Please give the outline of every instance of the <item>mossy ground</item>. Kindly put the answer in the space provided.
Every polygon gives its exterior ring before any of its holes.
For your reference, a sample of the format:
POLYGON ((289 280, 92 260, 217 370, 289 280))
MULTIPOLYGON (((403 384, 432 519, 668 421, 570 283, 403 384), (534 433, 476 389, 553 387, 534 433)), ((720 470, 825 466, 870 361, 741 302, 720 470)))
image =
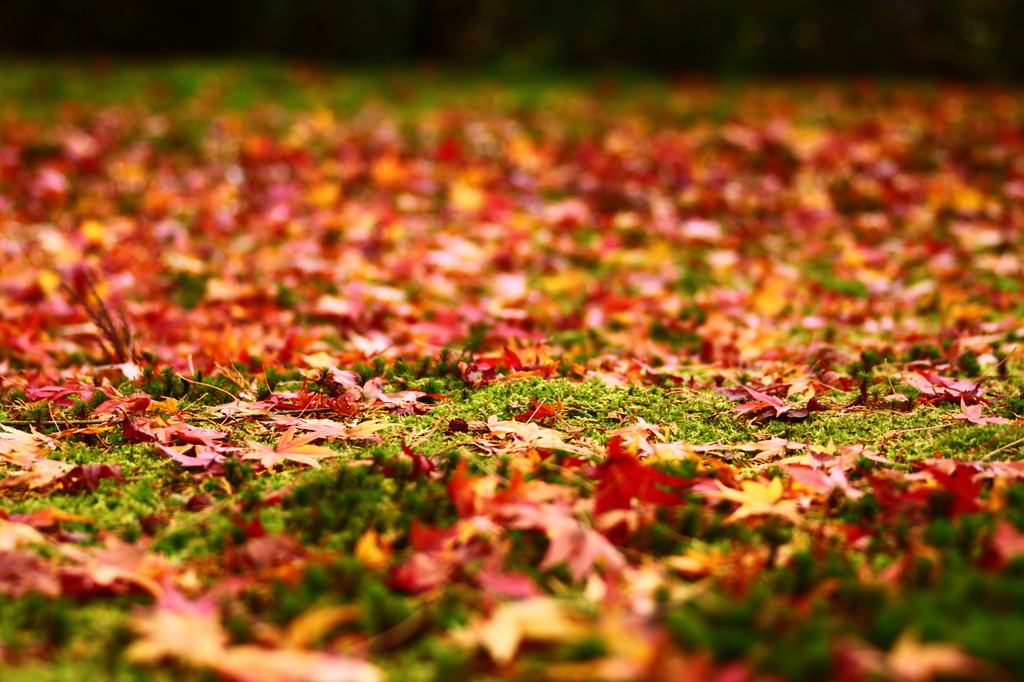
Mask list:
MULTIPOLYGON (((232 604, 226 626, 240 641, 254 638, 253 626, 284 628, 303 613, 323 604, 356 604, 360 615, 352 629, 373 641, 397 630, 400 642, 388 643, 374 658, 397 679, 452 679, 451 675, 486 675, 466 652, 443 635, 466 621, 481 597, 473 589, 454 583, 424 602, 390 589, 387 574, 354 559, 356 543, 372 528, 403 553, 413 521, 446 528, 459 518, 442 484, 415 477, 402 457, 402 442, 437 461, 447 478, 458 460, 468 462, 471 473, 508 475, 516 457, 488 455, 473 444, 477 433, 450 431, 451 421, 508 420, 538 403, 561 403, 561 412, 545 422, 578 443, 593 443, 599 451, 611 431, 643 422, 662 428, 667 440, 695 445, 742 445, 775 438, 814 445, 861 445, 891 459, 898 470, 928 458, 983 459, 1001 447, 999 459, 1017 460, 1023 453, 1020 424, 975 425, 953 419, 954 408, 921 404, 893 411, 883 403, 852 407, 840 392, 821 399, 832 408, 799 421, 773 420, 758 424, 731 410, 736 403, 712 391, 660 386, 612 387, 598 381, 524 379, 474 388, 453 376, 418 376, 410 369, 404 376, 394 374, 386 387, 393 390, 425 388, 444 396, 425 414, 378 416, 389 423, 382 444, 340 441, 329 445, 342 455, 316 470, 285 466, 268 473, 243 462, 229 462, 223 476, 196 477, 145 444, 126 445, 116 431, 89 437, 90 444, 65 439, 53 457, 76 464, 100 462, 120 466, 125 480, 101 480, 97 489, 73 494, 6 493, 1 506, 7 515, 24 515, 52 508, 83 517, 60 525, 64 532, 147 543, 150 551, 192 571, 198 583, 212 583, 236 573, 223 561, 247 541, 247 528, 257 521, 266 533, 291 536, 318 559, 298 574, 271 580, 232 604), (275 504, 264 503, 277 491, 286 491, 275 504)), ((863 585, 857 575, 867 567, 880 572, 900 559, 899 547, 883 542, 869 552, 799 548, 801 534, 779 522, 749 530, 722 524, 722 513, 710 516, 687 508, 664 512, 632 550, 653 560, 697 550, 727 552, 738 543, 796 551, 784 567, 766 570, 739 601, 718 596, 665 604, 665 624, 682 647, 711 651, 721 661, 741 655, 790 679, 817 679, 829 669, 832 637, 853 631, 885 648, 911 623, 929 638, 955 641, 1012 670, 1024 645, 1011 634, 1024 631, 1024 599, 1012 566, 1005 575, 989 575, 976 569, 974 535, 992 532, 992 518, 984 514, 928 521, 921 532, 943 551, 940 572, 934 559, 921 559, 916 582, 897 594, 863 585), (799 615, 780 612, 765 621, 773 600, 806 592, 826 580, 842 583, 834 609, 820 604, 799 615), (799 658, 783 653, 799 645, 799 658)), ((82 600, 28 595, 0 602, 6 680, 117 679, 208 680, 209 673, 174 666, 156 670, 127 663, 117 653, 131 642, 130 617, 147 599, 137 594, 82 600)), ((765 463, 746 460, 750 453, 723 450, 692 458, 660 460, 658 468, 687 476, 719 457, 742 475, 756 476, 765 463)), ((528 540, 516 549, 515 563, 558 591, 568 589, 564 575, 538 573, 531 568, 544 549, 528 540)), ((533 475, 551 482, 592 485, 551 462, 541 462, 533 475)), ((842 502, 833 512, 838 519, 874 515, 871 501, 842 502)), ((601 655, 601 639, 588 654, 584 642, 548 655, 564 662, 601 655)), ((1024 483, 1002 489, 1008 513, 1020 515, 1012 500, 1024 499, 1024 483)), ((272 442, 265 429, 250 426, 236 435, 272 442)))
POLYGON ((1017 148, 1023 109, 1015 92, 853 83, 763 86, 541 77, 502 83, 456 74, 340 72, 295 65, 225 63, 87 67, 65 64, 0 64, 0 241, 0 421, 29 440, 33 431, 55 439, 44 456, 67 466, 107 465, 95 481, 31 487, 18 451, 0 465, 0 679, 7 680, 215 680, 216 661, 190 659, 187 630, 154 665, 131 657, 142 619, 165 611, 165 595, 214 602, 225 639, 274 653, 344 655, 369 660, 395 680, 512 679, 530 680, 735 678, 843 679, 853 657, 885 679, 1013 679, 1024 666, 1024 481, 1024 372, 1017 256, 1021 251, 1017 148), (528 638, 509 661, 478 642, 501 609, 537 592, 580 632, 528 638), (73 283, 83 262, 98 272, 95 307, 124 305, 139 327, 138 378, 113 359, 80 290, 60 301, 62 277, 73 283), (376 438, 321 437, 319 468, 242 457, 283 442, 283 417, 328 419, 341 429, 382 421, 376 438), (137 429, 176 420, 219 431, 216 466, 182 466, 137 429), (755 396, 749 388, 793 407, 819 403, 804 416, 735 409, 755 396), (88 400, 28 397, 81 378, 88 400), (928 395, 917 370, 968 383, 928 395), (230 400, 261 406, 241 415, 216 409, 230 400), (354 398, 329 377, 328 364, 347 374, 354 398), (943 664, 907 675, 904 660, 943 664), (973 424, 962 408, 1007 422, 973 424), (430 394, 388 403, 368 395, 430 394), (544 524, 526 521, 526 511, 549 513, 544 524))

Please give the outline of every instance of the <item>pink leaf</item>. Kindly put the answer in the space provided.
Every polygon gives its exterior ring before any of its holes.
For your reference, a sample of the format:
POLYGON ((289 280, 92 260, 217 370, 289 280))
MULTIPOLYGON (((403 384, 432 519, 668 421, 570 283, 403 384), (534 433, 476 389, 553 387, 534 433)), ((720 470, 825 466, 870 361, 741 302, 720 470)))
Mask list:
POLYGON ((953 416, 956 419, 964 419, 972 423, 980 425, 1006 423, 1011 420, 1000 417, 982 417, 983 404, 979 403, 972 405, 966 405, 964 398, 961 396, 960 402, 962 413, 953 416))

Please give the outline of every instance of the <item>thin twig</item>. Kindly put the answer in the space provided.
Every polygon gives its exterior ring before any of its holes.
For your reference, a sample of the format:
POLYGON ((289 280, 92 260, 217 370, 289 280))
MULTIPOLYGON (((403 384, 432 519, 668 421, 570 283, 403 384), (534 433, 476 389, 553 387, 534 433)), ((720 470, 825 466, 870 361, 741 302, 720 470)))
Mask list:
POLYGON ((275 410, 271 412, 261 412, 245 414, 231 415, 227 415, 223 418, 226 422, 235 419, 248 419, 254 417, 261 419, 270 419, 275 416, 292 416, 308 414, 336 414, 332 408, 324 407, 322 408, 288 409, 284 410, 275 410))
MULTIPOLYGON (((228 415, 220 417, 210 417, 199 415, 190 416, 186 418, 211 422, 221 424, 229 421, 253 418, 260 420, 268 420, 276 416, 291 416, 307 414, 323 414, 334 413, 333 408, 307 408, 301 409, 277 410, 270 413, 254 413, 238 415, 228 415)), ((73 427, 107 424, 117 420, 101 419, 86 419, 70 420, 66 419, 56 420, 50 419, 46 420, 0 420, 0 425, 13 427, 18 426, 68 426, 73 427)))
POLYGON ((63 419, 59 420, 8 420, 0 421, 0 425, 13 427, 18 426, 72 426, 70 427, 97 425, 111 423, 111 420, 105 419, 90 419, 70 420, 63 419))
POLYGON ((1018 445, 1024 444, 1024 438, 1020 438, 996 449, 977 459, 980 460, 987 460, 997 454, 1018 445))
POLYGON ((1015 345, 1006 356, 997 362, 985 371, 972 382, 980 386, 981 382, 994 372, 998 370, 1001 366, 1007 363, 1017 352, 1020 349, 1021 345, 1015 345))
POLYGON ((935 430, 949 427, 954 425, 958 422, 947 423, 929 426, 898 430, 891 430, 885 433, 885 437, 893 436, 913 432, 935 430))
POLYGON ((418 634, 430 621, 429 614, 424 606, 412 612, 409 616, 391 627, 369 638, 366 643, 370 651, 374 653, 381 653, 397 646, 418 634))
POLYGON ((853 412, 866 414, 893 415, 893 410, 882 411, 884 410, 875 410, 865 407, 851 404, 845 407, 830 408, 833 410, 844 414, 849 412, 853 412))
POLYGON ((205 387, 213 389, 221 392, 229 396, 234 399, 238 399, 236 395, 224 389, 214 385, 202 382, 189 379, 179 374, 178 378, 188 383, 205 387))
POLYGON ((65 282, 61 282, 61 287, 71 298, 85 309, 88 316, 100 331, 99 342, 106 352, 119 363, 136 362, 139 357, 134 344, 134 334, 123 310, 118 310, 116 320, 107 304, 98 294, 93 279, 89 273, 85 271, 84 276, 86 287, 85 294, 81 293, 65 282))

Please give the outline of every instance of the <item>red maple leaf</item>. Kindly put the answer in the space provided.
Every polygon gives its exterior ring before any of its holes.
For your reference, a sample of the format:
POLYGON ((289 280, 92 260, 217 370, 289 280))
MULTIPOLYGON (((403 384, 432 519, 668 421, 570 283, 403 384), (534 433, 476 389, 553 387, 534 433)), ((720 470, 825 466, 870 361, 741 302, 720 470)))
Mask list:
POLYGON ((670 506, 682 504, 683 500, 675 490, 691 487, 693 480, 666 474, 649 465, 641 464, 637 458, 622 447, 622 436, 615 436, 607 443, 607 459, 595 468, 595 475, 598 481, 594 497, 595 501, 594 512, 599 515, 611 510, 632 508, 634 499, 641 504, 666 505, 670 506))
POLYGON ((102 403, 93 410, 92 415, 99 415, 120 412, 124 414, 132 414, 136 415, 144 413, 152 403, 152 398, 144 393, 138 392, 128 396, 117 395, 109 400, 102 403))
POLYGON ((890 471, 884 470, 878 474, 871 473, 865 474, 864 478, 871 487, 872 494, 881 509, 883 519, 888 520, 904 517, 914 518, 928 499, 926 490, 909 490, 899 482, 903 479, 890 471))
POLYGON ((423 525, 414 520, 410 533, 410 543, 417 551, 391 570, 391 584, 398 589, 414 593, 430 590, 454 578, 467 563, 483 559, 495 551, 494 540, 502 534, 502 529, 494 521, 480 515, 460 520, 445 530, 423 525))
POLYGON ((131 444, 142 443, 152 443, 158 441, 158 437, 152 430, 152 420, 144 417, 140 417, 133 419, 124 413, 121 424, 122 426, 122 434, 126 442, 131 444))
POLYGON ((415 479, 424 474, 429 475, 435 471, 436 467, 432 461, 427 457, 412 450, 404 441, 401 444, 402 452, 407 456, 413 460, 413 478, 415 479))
POLYGON ((458 366, 463 379, 473 387, 475 388, 489 384, 498 380, 501 377, 493 366, 485 362, 459 362, 458 366))
POLYGON ((468 473, 468 466, 466 460, 462 458, 456 467, 447 486, 447 491, 460 517, 467 517, 482 513, 486 506, 490 505, 493 500, 497 486, 497 478, 489 476, 473 476, 468 473))
POLYGON ((216 429, 199 427, 182 422, 170 422, 160 435, 162 441, 166 441, 175 438, 191 443, 200 443, 208 447, 215 448, 221 445, 217 441, 227 437, 228 433, 216 429))
POLYGON ((97 490, 100 479, 111 478, 115 480, 124 480, 120 465, 111 465, 99 463, 93 463, 84 465, 77 465, 62 476, 53 481, 54 486, 65 492, 73 492, 85 489, 92 491, 97 490))
POLYGON ((532 400, 534 408, 513 416, 513 419, 524 421, 538 421, 554 417, 562 412, 562 404, 560 398, 555 405, 548 403, 540 403, 534 397, 532 400))
POLYGON ((955 516, 980 510, 982 506, 979 496, 984 487, 984 481, 976 476, 977 472, 975 466, 969 463, 955 460, 936 460, 921 469, 930 475, 940 487, 940 489, 951 497, 951 502, 948 510, 949 516, 955 516))
POLYGON ((506 347, 504 350, 504 361, 510 370, 517 371, 523 369, 524 365, 523 361, 520 358, 512 349, 506 347))

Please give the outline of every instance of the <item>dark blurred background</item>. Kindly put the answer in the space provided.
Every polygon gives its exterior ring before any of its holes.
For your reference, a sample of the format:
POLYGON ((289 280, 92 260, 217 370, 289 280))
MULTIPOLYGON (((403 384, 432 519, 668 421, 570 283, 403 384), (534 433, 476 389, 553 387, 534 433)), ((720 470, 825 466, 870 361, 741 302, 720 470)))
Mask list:
POLYGON ((1 0, 0 5, 0 54, 37 56, 280 56, 359 65, 429 64, 443 66, 571 70, 617 68, 676 73, 801 75, 806 74, 864 74, 923 75, 975 79, 1020 79, 1024 74, 1024 0, 247 0, 1 0))

